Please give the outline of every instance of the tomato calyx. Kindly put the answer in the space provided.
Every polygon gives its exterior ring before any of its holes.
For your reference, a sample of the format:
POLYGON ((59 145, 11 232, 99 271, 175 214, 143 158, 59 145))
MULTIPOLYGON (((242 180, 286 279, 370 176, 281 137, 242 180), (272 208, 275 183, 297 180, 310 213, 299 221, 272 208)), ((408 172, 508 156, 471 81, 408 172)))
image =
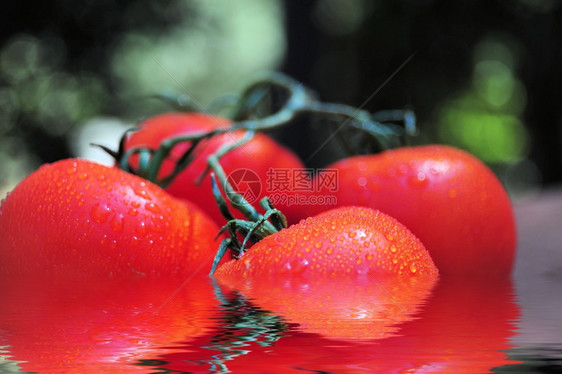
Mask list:
MULTIPOLYGON (((415 116, 411 110, 388 110, 372 113, 349 105, 321 102, 313 91, 299 82, 280 73, 274 73, 250 85, 236 101, 231 94, 219 97, 206 108, 206 113, 212 113, 232 106, 232 113, 228 116, 233 122, 228 126, 197 133, 185 134, 167 139, 156 149, 145 147, 135 147, 124 151, 123 147, 128 133, 123 134, 118 151, 112 151, 103 146, 99 146, 116 159, 118 167, 128 172, 133 173, 165 188, 188 166, 195 156, 194 151, 197 145, 202 141, 218 135, 244 129, 250 132, 264 132, 282 127, 291 123, 296 119, 306 115, 320 117, 328 120, 336 126, 336 136, 351 154, 356 147, 350 145, 352 137, 361 136, 361 142, 369 151, 390 149, 402 146, 407 136, 415 134, 415 116), (182 143, 190 143, 189 147, 177 161, 174 170, 162 177, 160 171, 164 161, 169 158, 173 148, 182 143), (402 122, 403 126, 398 125, 393 122, 402 122), (138 162, 131 162, 134 157, 138 162)), ((164 93, 157 96, 183 111, 194 111, 194 101, 181 95, 164 93)))

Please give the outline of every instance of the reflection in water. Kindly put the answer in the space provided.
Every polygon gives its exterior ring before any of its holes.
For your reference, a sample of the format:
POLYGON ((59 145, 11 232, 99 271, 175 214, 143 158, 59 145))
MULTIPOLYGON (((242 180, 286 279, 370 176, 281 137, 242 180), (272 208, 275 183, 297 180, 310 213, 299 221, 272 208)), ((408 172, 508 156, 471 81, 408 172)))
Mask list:
POLYGON ((377 279, 370 275, 365 277, 349 278, 313 277, 315 278, 288 277, 283 279, 263 278, 258 280, 246 279, 228 279, 227 286, 222 286, 224 291, 238 290, 262 308, 281 316, 288 321, 297 324, 300 331, 319 334, 326 338, 340 340, 367 340, 380 339, 394 335, 399 329, 399 324, 412 319, 429 295, 436 283, 436 279, 412 278, 403 279, 396 277, 383 276, 377 279))
MULTIPOLYGON (((400 324, 397 336, 367 341, 337 341, 315 333, 305 332, 299 325, 289 324, 263 311, 251 300, 236 291, 223 294, 219 322, 207 335, 185 343, 177 352, 160 356, 161 362, 155 367, 169 372, 216 373, 237 372, 286 373, 318 372, 349 373, 377 372, 384 373, 413 372, 436 373, 488 373, 492 368, 517 363, 509 360, 505 352, 510 346, 507 341, 513 333, 515 323, 519 316, 518 306, 513 302, 511 281, 478 282, 458 281, 444 279, 438 284, 433 295, 417 318, 400 324), (239 329, 234 326, 246 320, 251 322, 239 329), (260 323, 262 319, 271 323, 260 323)), ((325 322, 324 314, 319 313, 313 318, 325 322)))
MULTIPOLYGON (((511 348, 508 342, 514 333, 514 327, 519 318, 519 307, 514 301, 511 281, 478 282, 466 280, 441 279, 426 302, 418 306, 416 314, 395 322, 390 333, 370 339, 353 340, 334 336, 334 329, 326 328, 324 336, 318 326, 329 325, 329 309, 335 305, 312 305, 301 295, 302 314, 289 316, 267 311, 258 298, 250 298, 243 292, 222 287, 203 279, 190 283, 168 301, 177 289, 175 284, 143 282, 97 284, 84 292, 84 288, 72 285, 27 285, 3 283, 0 306, 0 343, 9 346, 9 359, 20 362, 21 369, 41 373, 58 372, 221 373, 294 373, 313 372, 336 373, 400 373, 404 372, 431 373, 484 373, 493 370, 497 372, 517 372, 517 361, 510 361, 505 351, 511 348)), ((297 311, 297 303, 286 310, 288 314, 297 311)), ((348 304, 354 299, 348 294, 348 304)), ((334 287, 334 296, 339 294, 334 287)))
POLYGON ((121 280, 87 283, 0 280, 2 295, 0 302, 0 340, 9 346, 8 359, 19 362, 21 370, 43 373, 59 372, 64 373, 94 373, 143 372, 130 363, 146 357, 151 357, 167 352, 179 341, 184 341, 204 334, 215 323, 210 317, 210 311, 216 304, 209 281, 205 278, 191 281, 188 286, 178 290, 178 282, 141 280, 121 280))

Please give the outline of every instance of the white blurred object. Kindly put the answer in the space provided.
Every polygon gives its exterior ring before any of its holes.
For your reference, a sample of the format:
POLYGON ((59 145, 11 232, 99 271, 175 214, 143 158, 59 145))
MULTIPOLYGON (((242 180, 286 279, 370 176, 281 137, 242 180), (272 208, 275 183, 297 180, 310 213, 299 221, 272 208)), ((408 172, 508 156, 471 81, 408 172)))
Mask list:
POLYGON ((117 150, 121 136, 127 129, 133 127, 132 124, 123 122, 117 118, 107 117, 98 117, 90 120, 78 127, 77 131, 70 136, 70 148, 74 156, 90 160, 106 165, 113 165, 114 159, 99 147, 91 145, 93 143, 103 145, 113 150, 117 150))

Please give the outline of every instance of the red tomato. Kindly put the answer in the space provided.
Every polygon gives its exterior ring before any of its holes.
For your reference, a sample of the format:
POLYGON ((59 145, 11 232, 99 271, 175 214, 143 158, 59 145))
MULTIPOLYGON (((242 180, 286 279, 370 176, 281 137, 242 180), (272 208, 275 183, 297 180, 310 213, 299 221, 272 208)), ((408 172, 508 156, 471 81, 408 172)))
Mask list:
POLYGON ((19 279, 0 279, 2 294, 0 301, 0 341, 7 346, 2 350, 26 372, 51 373, 145 373, 148 369, 139 365, 142 360, 147 360, 175 351, 173 347, 209 332, 218 323, 212 318, 215 301, 208 278, 193 278, 185 287, 180 287, 183 280, 175 281, 147 278, 124 281, 120 279, 98 279, 94 282, 70 282, 66 281, 38 282, 19 279))
POLYGON ((366 339, 381 338, 394 332, 396 323, 408 320, 417 307, 429 293, 438 276, 437 270, 421 242, 402 225, 391 217, 369 208, 345 207, 323 213, 265 238, 253 246, 238 260, 234 259, 219 267, 214 275, 221 284, 239 290, 265 308, 283 316, 292 322, 303 323, 305 331, 320 333, 328 337, 343 339, 366 339), (320 321, 309 317, 319 314, 324 315, 320 321))
POLYGON ((21 274, 48 275, 65 274, 71 276, 105 275, 112 276, 150 275, 185 276, 200 270, 202 274, 208 274, 216 249, 215 236, 218 229, 216 224, 194 204, 176 199, 154 184, 115 168, 110 168, 81 159, 68 159, 43 166, 20 183, 6 198, 0 206, 0 274, 21 274))
MULTIPOLYGON (((516 244, 516 231, 513 211, 509 196, 496 176, 480 161, 466 152, 451 147, 438 145, 396 149, 376 155, 350 157, 326 167, 337 170, 339 179, 338 191, 329 194, 336 197, 338 206, 355 205, 378 209, 394 217, 409 228, 424 244, 442 274, 470 274, 503 275, 509 274, 513 267, 516 244)), ((332 207, 318 205, 311 207, 313 214, 332 207)))
POLYGON ((383 213, 372 209, 359 207, 345 207, 329 211, 308 219, 263 239, 253 246, 238 260, 234 259, 219 267, 214 274, 216 278, 222 281, 236 282, 240 280, 274 278, 282 274, 313 278, 318 276, 341 277, 355 277, 370 276, 380 281, 384 277, 431 279, 437 278, 438 272, 424 246, 407 228, 391 217, 383 213))
MULTIPOLYGON (((285 190, 274 189, 270 170, 279 171, 303 170, 304 166, 301 160, 290 150, 280 145, 270 137, 262 133, 257 133, 252 140, 226 154, 220 159, 220 163, 234 188, 255 206, 262 197, 275 193, 294 195, 294 190, 291 181, 285 184, 285 190)), ((212 193, 210 175, 206 176, 200 184, 195 183, 207 167, 207 159, 223 145, 235 143, 243 136, 244 132, 241 130, 219 135, 199 144, 196 150, 196 156, 190 165, 180 173, 166 189, 172 195, 194 201, 222 226, 226 222, 218 208, 212 193)), ((169 113, 152 117, 139 125, 140 129, 129 135, 125 143, 125 150, 137 147, 158 148, 164 140, 183 135, 201 133, 230 125, 230 120, 206 114, 188 113, 169 113)), ((160 176, 168 175, 173 169, 177 160, 190 146, 191 142, 185 142, 175 146, 167 160, 162 165, 160 176)), ((296 223, 302 216, 302 207, 282 201, 275 206, 283 211, 290 223, 296 223)), ((234 213, 239 218, 243 215, 234 213)))

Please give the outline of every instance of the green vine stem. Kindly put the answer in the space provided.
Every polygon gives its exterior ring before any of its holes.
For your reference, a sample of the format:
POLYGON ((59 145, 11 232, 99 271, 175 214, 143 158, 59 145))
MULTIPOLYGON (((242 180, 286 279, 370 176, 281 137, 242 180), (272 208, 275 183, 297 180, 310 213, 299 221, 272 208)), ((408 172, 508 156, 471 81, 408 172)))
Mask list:
MULTIPOLYGON (((195 147, 203 140, 220 134, 238 130, 245 130, 250 132, 267 131, 284 126, 305 115, 313 115, 328 119, 337 120, 340 124, 336 131, 346 128, 350 128, 363 134, 377 144, 379 149, 387 149, 401 146, 406 136, 415 133, 415 118, 412 112, 407 110, 383 111, 372 114, 365 110, 347 105, 334 103, 325 103, 318 100, 313 92, 300 83, 280 73, 275 73, 249 86, 235 104, 233 97, 226 96, 212 105, 210 109, 216 110, 232 106, 234 110, 232 116, 233 122, 231 126, 210 131, 171 138, 163 142, 158 149, 154 150, 144 147, 138 147, 117 153, 118 164, 121 169, 132 172, 165 188, 170 184, 179 173, 188 166, 194 156, 195 147), (159 177, 162 164, 168 157, 175 146, 187 142, 192 144, 178 161, 174 169, 167 175, 159 177), (279 109, 264 109, 267 97, 274 93, 285 96, 286 100, 279 109), (138 164, 134 169, 130 163, 133 156, 138 157, 138 164), (403 128, 388 121, 404 121, 403 128)), ((183 103, 190 102, 186 98, 183 103)))
POLYGON ((229 182, 226 174, 219 161, 220 157, 233 149, 241 146, 251 140, 254 135, 254 131, 249 131, 238 142, 224 146, 208 158, 208 165, 213 171, 211 175, 213 194, 221 212, 228 222, 220 230, 217 237, 228 230, 229 237, 222 241, 213 262, 210 274, 212 274, 228 250, 234 251, 234 258, 240 258, 247 249, 246 247, 249 242, 255 243, 287 227, 287 221, 282 212, 276 209, 267 197, 263 198, 260 202, 261 207, 266 213, 262 214, 240 194, 235 191, 229 182), (225 199, 220 190, 218 184, 222 186, 233 207, 240 211, 248 220, 236 219, 229 209, 225 199), (238 238, 239 234, 243 236, 242 243, 238 238))

